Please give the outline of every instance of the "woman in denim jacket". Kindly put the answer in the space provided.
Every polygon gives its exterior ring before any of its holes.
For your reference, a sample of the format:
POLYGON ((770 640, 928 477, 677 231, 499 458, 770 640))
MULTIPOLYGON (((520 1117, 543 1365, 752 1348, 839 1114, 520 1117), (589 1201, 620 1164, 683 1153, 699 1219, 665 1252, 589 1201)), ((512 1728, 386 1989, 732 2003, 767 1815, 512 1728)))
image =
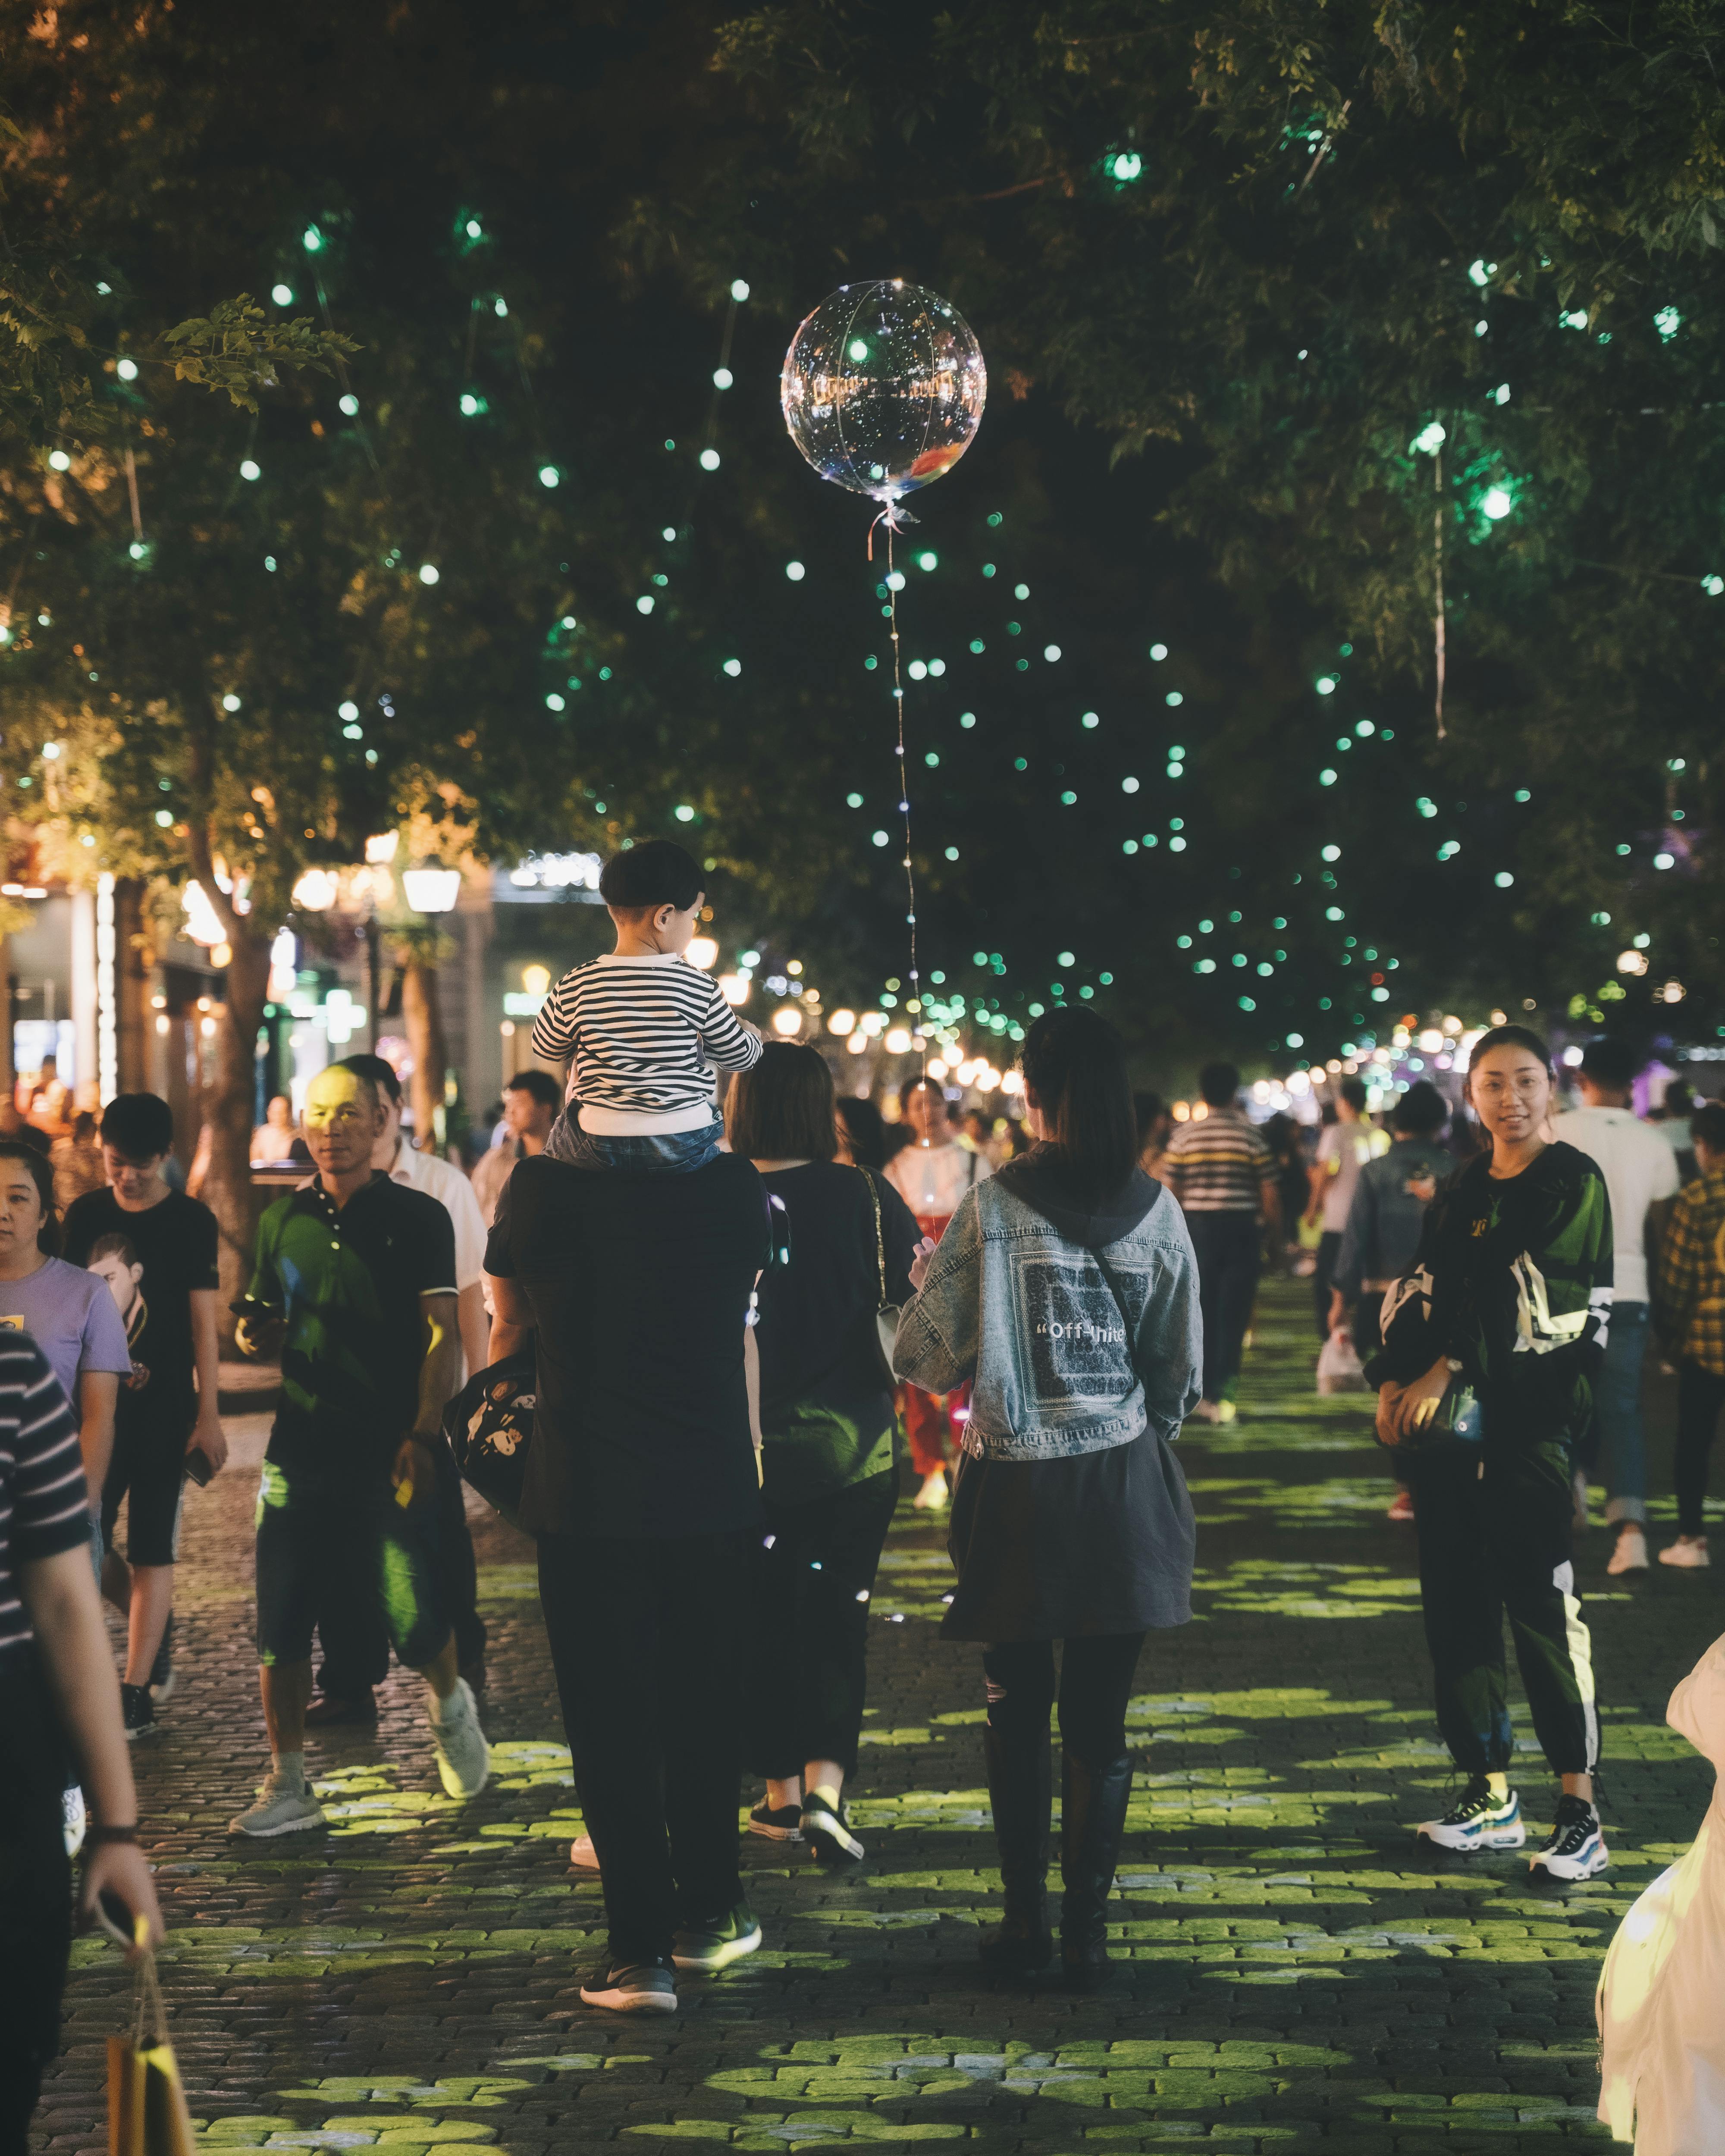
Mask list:
POLYGON ((1063 1758, 1061 1953, 1067 1980, 1087 1989, 1106 1961, 1106 1921, 1132 1779, 1123 1720, 1144 1632, 1189 1622, 1195 1529, 1183 1477, 1169 1447, 1200 1394, 1201 1332, 1195 1257, 1179 1206, 1137 1167, 1137 1134, 1122 1041, 1095 1013, 1063 1009, 1033 1025, 1022 1055, 1032 1150, 964 1196, 937 1250, 926 1243, 911 1277, 917 1292, 901 1315, 893 1364, 899 1376, 934 1391, 973 1384, 948 1541, 959 1582, 942 1630, 947 1637, 984 1642, 987 1770, 1006 1903, 1004 1922, 983 1939, 983 1958, 999 1967, 1040 1969, 1053 1956, 1045 1897, 1052 1804, 1048 1717, 1056 1694, 1053 1642, 1063 1640, 1058 1708, 1063 1758))

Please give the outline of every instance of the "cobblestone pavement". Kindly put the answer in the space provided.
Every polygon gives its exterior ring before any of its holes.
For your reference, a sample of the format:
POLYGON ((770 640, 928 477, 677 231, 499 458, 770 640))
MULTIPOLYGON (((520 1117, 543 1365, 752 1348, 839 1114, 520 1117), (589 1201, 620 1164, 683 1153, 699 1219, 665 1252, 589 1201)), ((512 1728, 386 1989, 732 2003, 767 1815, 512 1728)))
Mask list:
MULTIPOLYGON (((398 2156, 471 2142, 520 2156, 616 2140, 624 2152, 947 2143, 991 2151, 1505 2152, 1601 2142, 1590 1999, 1604 1945, 1634 1892, 1687 1844, 1709 1799, 1709 1771, 1663 1724, 1668 1689, 1725 1623, 1720 1582, 1659 1570, 1631 1589, 1606 1579, 1597 1528, 1582 1557, 1607 1733, 1610 1873, 1585 1887, 1538 1895, 1508 1856, 1437 1871, 1416 1858, 1409 1824, 1436 1810, 1449 1779, 1428 1704, 1410 1533, 1383 1518, 1388 1486, 1360 1399, 1316 1399, 1302 1290, 1266 1287, 1237 1425, 1189 1433, 1182 1447, 1202 1524, 1197 1623, 1147 1644, 1132 1715, 1142 1753, 1112 1928, 1122 1961, 1110 1989, 1088 2000, 983 1977, 973 1943, 997 1899, 979 1748, 980 1652, 937 1635, 947 1573, 939 1527, 901 1510, 875 1602, 872 1697, 856 1813, 869 1862, 837 1876, 751 1840, 744 1858, 767 1948, 716 1980, 684 1979, 676 2020, 637 2021, 583 2009, 576 1982, 598 1943, 599 1892, 565 1869, 575 1813, 524 1542, 492 1518, 477 1529, 494 1673, 485 1719, 496 1744, 496 1779, 465 1809, 439 1794, 413 1682, 393 1678, 378 1734, 325 1742, 311 1761, 336 1825, 315 1840, 235 1849, 223 1830, 262 1771, 251 1631, 250 1474, 243 1466, 189 1502, 182 1572, 182 1681, 159 1736, 136 1748, 147 1833, 172 1933, 162 1971, 192 2109, 208 2148, 386 2148, 398 2156)), ((82 1943, 68 2000, 67 2048, 44 2098, 42 2147, 101 2148, 104 2037, 123 2021, 129 1983, 110 1949, 82 1943)), ((1548 1820, 1551 1794, 1522 1716, 1529 1814, 1548 1820)), ((256 1465, 264 1423, 234 1423, 241 1460, 256 1465)))

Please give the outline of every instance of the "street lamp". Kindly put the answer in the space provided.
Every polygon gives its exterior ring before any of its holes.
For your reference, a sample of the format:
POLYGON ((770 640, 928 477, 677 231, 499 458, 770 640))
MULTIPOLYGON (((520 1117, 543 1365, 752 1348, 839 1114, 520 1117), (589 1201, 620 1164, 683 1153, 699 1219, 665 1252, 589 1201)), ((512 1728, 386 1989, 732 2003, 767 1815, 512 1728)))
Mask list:
POLYGON ((403 871, 401 879, 408 906, 419 914, 444 914, 455 907, 461 883, 460 870, 450 869, 434 860, 403 871))

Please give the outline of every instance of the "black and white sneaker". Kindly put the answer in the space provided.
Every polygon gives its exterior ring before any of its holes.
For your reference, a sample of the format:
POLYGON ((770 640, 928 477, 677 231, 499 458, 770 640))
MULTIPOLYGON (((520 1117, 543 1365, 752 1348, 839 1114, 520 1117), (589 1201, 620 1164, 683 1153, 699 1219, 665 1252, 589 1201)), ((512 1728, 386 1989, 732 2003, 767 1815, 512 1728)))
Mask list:
POLYGON ((617 1967, 602 1962, 581 1984, 580 1996, 584 2004, 620 2012, 671 2013, 676 2011, 677 2002, 673 1971, 662 1958, 617 1967))
POLYGON ((800 1843, 803 1838, 801 1830, 802 1811, 800 1805, 790 1805, 773 1809, 764 1797, 751 1809, 748 1816, 748 1832, 768 1839, 790 1843, 800 1843))
POLYGON ((732 1909, 708 1920, 680 1928, 675 1936, 673 1961, 677 1969, 708 1974, 716 1973, 760 1948, 762 1936, 759 1922, 746 1901, 732 1909))
POLYGON ((1555 1824, 1545 1847, 1529 1860, 1531 1874, 1563 1881, 1576 1881, 1593 1877, 1608 1867, 1609 1856, 1598 1815, 1591 1802, 1565 1794, 1559 1798, 1555 1824))
POLYGON ((134 1742, 141 1736, 152 1732, 157 1726, 148 1686, 134 1686, 122 1682, 121 1686, 124 1734, 127 1743, 134 1742))
POLYGON ((169 1611, 162 1637, 148 1677, 148 1689, 154 1702, 158 1705, 165 1703, 173 1693, 177 1681, 172 1656, 175 1621, 173 1612, 169 1611))
POLYGON ((802 1836, 817 1861, 828 1861, 837 1860, 861 1861, 865 1855, 864 1846, 850 1830, 848 1806, 824 1790, 818 1789, 806 1795, 801 1809, 802 1836))
POLYGON ((1518 1794, 1509 1789, 1499 1799, 1482 1776, 1471 1780, 1458 1803, 1441 1818, 1420 1824, 1415 1832, 1442 1849, 1465 1854, 1523 1846, 1527 1830, 1520 1813, 1518 1794))

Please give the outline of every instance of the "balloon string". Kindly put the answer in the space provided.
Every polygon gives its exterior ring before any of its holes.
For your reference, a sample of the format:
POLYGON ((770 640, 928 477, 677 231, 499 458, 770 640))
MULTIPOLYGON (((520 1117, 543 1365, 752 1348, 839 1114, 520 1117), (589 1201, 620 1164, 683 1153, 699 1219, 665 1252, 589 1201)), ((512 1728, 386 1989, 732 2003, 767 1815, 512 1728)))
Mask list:
MULTIPOLYGON (((902 819, 908 926, 910 933, 909 1003, 916 1015, 915 1038, 918 1044, 924 1078, 927 1075, 927 1037, 923 1021, 917 956, 916 888, 911 845, 911 830, 904 721, 904 695, 901 667, 900 635, 896 619, 897 586, 895 581, 893 536, 897 527, 891 503, 875 521, 886 523, 888 570, 887 583, 897 735, 896 751, 900 786, 899 809, 902 819)), ((873 530, 870 526, 870 559, 873 530)))

